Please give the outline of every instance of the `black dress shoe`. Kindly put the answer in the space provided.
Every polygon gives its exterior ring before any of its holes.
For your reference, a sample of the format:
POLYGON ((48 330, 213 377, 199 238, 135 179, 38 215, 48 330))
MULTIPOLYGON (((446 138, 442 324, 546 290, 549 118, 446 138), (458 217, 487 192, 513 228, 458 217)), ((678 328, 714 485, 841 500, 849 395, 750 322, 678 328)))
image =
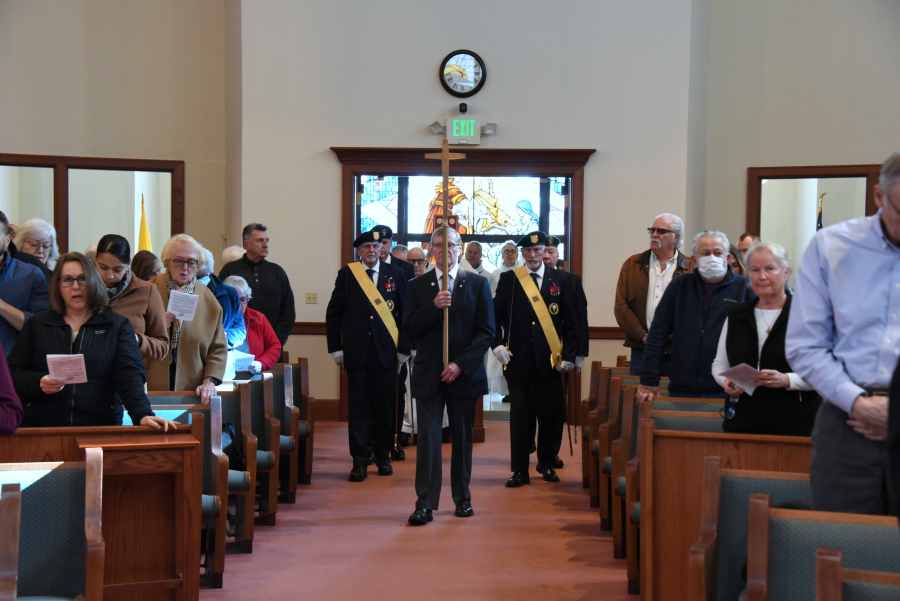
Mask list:
POLYGON ((465 501, 456 505, 455 516, 458 517, 470 517, 474 515, 474 512, 470 502, 465 501))
POLYGON ((427 524, 429 522, 433 521, 432 510, 428 509, 417 509, 408 517, 408 522, 410 525, 419 526, 427 524))
POLYGON ((361 482, 367 478, 367 464, 358 464, 353 467, 348 479, 352 482, 361 482))
POLYGON ((405 461, 406 458, 404 448, 398 444, 397 448, 391 451, 391 461, 405 461))
POLYGON ((557 455, 555 455, 552 464, 553 468, 558 469, 564 468, 564 463, 562 459, 557 455))
POLYGON ((378 471, 378 475, 383 476, 389 476, 393 474, 393 470, 390 461, 387 457, 383 459, 377 460, 378 471))
POLYGON ((375 464, 375 458, 374 453, 371 453, 368 458, 367 461, 367 465, 371 465, 375 464))
POLYGON ((401 433, 398 437, 398 445, 402 447, 404 447, 408 446, 409 442, 409 435, 406 433, 401 433))
POLYGON ((545 481, 552 482, 559 482, 560 480, 553 467, 554 466, 545 466, 541 464, 537 464, 537 471, 542 474, 545 481))
POLYGON ((520 487, 525 484, 530 484, 530 476, 526 473, 514 473, 512 477, 507 481, 506 486, 513 488, 520 487))

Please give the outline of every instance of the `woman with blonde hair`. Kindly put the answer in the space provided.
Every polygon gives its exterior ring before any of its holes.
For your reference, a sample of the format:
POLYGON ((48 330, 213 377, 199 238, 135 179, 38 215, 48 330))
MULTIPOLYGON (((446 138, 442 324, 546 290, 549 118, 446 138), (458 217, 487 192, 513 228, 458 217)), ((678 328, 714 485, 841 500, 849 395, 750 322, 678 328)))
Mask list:
POLYGON ((41 219, 36 218, 27 221, 20 227, 14 239, 14 243, 18 251, 32 255, 45 264, 48 269, 52 270, 55 266, 59 255, 56 230, 51 224, 41 219))

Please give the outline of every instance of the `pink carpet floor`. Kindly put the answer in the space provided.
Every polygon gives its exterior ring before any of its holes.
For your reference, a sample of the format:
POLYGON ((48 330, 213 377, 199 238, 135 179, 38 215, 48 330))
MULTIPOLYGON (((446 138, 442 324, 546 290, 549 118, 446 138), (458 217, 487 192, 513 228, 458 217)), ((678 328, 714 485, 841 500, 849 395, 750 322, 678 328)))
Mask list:
POLYGON ((532 467, 532 483, 517 490, 503 487, 509 476, 509 422, 486 422, 486 442, 475 445, 471 488, 474 517, 462 519, 454 517, 449 482, 450 444, 444 444, 441 507, 430 524, 420 527, 407 526, 406 519, 414 509, 415 446, 407 447, 407 461, 394 463, 394 476, 379 478, 373 465, 365 482, 352 484, 346 479, 352 466, 348 453, 346 423, 317 423, 312 485, 299 487, 296 505, 279 504, 276 527, 256 526, 253 554, 243 555, 229 548, 222 590, 201 589, 200 601, 265 600, 279 599, 393 601, 427 599, 507 600, 637 600, 626 594, 625 560, 613 560, 610 533, 600 531, 598 513, 589 507, 588 493, 581 485, 580 447, 575 445, 575 457, 569 456, 566 440, 562 456, 567 466, 559 471, 561 483, 545 483, 532 467))

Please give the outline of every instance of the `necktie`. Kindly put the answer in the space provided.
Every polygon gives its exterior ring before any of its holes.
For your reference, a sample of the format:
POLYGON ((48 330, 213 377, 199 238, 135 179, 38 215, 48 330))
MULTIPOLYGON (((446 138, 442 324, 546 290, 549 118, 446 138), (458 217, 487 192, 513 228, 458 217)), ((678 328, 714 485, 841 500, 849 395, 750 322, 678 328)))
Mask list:
POLYGON ((530 274, 534 281, 536 287, 540 288, 539 284, 538 283, 538 273, 534 272, 530 273, 530 274))
POLYGON ((373 275, 375 274, 375 270, 370 268, 366 270, 366 272, 370 278, 371 279, 374 281, 373 275))

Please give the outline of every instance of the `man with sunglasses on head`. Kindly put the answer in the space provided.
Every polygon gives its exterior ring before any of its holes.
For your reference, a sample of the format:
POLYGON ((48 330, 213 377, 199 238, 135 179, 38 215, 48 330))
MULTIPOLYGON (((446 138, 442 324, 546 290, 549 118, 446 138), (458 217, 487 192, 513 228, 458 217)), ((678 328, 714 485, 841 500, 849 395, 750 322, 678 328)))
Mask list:
MULTIPOLYGON (((650 249, 634 255, 626 260, 621 269, 617 286, 614 312, 617 322, 627 335, 624 346, 631 349, 631 375, 639 375, 649 328, 657 306, 673 277, 691 271, 687 257, 679 250, 683 244, 684 225, 680 217, 670 213, 664 213, 656 217, 651 227, 647 229, 650 236, 650 249)), ((665 356, 660 359, 660 376, 669 376, 671 369, 671 342, 666 347, 665 356)))

